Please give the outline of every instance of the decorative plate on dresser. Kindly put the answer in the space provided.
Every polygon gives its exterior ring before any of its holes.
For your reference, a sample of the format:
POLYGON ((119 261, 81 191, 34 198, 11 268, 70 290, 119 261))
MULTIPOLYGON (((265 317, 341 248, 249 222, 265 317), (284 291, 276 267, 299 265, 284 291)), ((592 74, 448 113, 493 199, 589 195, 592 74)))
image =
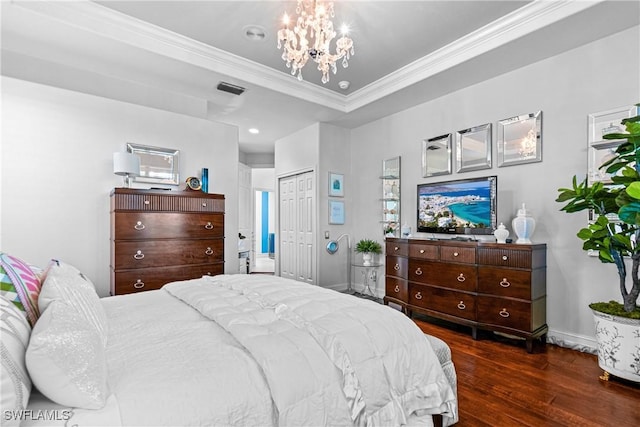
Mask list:
POLYGON ((116 295, 158 289, 168 282, 196 278, 205 275, 215 275, 224 273, 224 218, 225 200, 223 195, 189 191, 140 190, 116 187, 111 194, 111 294, 116 295))
POLYGON ((525 245, 489 243, 474 241, 401 239, 388 238, 386 242, 386 281, 384 302, 398 304, 409 317, 413 310, 437 318, 471 327, 472 337, 477 338, 477 329, 505 333, 526 339, 527 351, 532 352, 533 339, 540 339, 544 344, 548 328, 546 322, 546 244, 525 245))

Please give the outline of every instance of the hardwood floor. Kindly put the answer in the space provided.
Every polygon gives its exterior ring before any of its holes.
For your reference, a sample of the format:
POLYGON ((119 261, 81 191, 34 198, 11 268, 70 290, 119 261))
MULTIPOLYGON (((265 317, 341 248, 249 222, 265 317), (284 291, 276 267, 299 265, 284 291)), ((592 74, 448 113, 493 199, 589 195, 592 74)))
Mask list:
POLYGON ((640 385, 611 377, 609 382, 600 381, 598 377, 602 372, 598 366, 596 356, 548 344, 544 347, 536 341, 533 354, 527 354, 524 341, 493 335, 479 334, 479 339, 475 341, 471 338, 469 328, 444 323, 440 325, 425 321, 426 317, 416 314, 413 319, 423 331, 447 342, 451 349, 458 380, 459 416, 460 420, 456 427, 497 426, 594 426, 640 427, 640 385))

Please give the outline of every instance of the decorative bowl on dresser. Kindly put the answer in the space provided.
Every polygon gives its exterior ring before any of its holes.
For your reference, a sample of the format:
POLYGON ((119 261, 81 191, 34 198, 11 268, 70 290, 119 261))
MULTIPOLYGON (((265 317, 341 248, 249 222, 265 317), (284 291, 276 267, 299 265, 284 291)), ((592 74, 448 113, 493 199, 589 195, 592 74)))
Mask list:
POLYGON ((432 317, 471 327, 473 339, 477 338, 477 329, 504 333, 526 339, 527 352, 532 352, 534 339, 540 339, 544 345, 548 328, 546 321, 546 244, 501 244, 476 241, 404 239, 386 238, 386 249, 385 304, 392 303, 399 305, 406 314, 411 316, 413 310, 432 317))
POLYGON ((190 191, 143 190, 116 187, 111 193, 111 296, 156 289, 169 282, 196 278, 206 275, 215 275, 224 273, 224 216, 225 202, 224 195, 190 191))

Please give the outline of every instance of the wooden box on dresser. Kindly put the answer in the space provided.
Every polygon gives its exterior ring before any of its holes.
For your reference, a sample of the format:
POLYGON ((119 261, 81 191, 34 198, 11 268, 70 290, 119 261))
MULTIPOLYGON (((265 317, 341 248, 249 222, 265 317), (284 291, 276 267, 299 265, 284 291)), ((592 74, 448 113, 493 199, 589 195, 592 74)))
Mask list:
POLYGON ((500 332, 524 338, 529 352, 533 349, 533 340, 539 338, 544 344, 548 328, 546 321, 546 244, 523 245, 515 244, 502 244, 474 241, 401 239, 386 238, 385 304, 394 303, 400 306, 409 317, 413 311, 471 327, 473 339, 477 338, 477 329, 500 332))
POLYGON ((168 282, 224 273, 224 218, 225 200, 223 195, 190 191, 141 190, 116 187, 111 194, 111 288, 111 295, 116 295, 158 289, 168 282))

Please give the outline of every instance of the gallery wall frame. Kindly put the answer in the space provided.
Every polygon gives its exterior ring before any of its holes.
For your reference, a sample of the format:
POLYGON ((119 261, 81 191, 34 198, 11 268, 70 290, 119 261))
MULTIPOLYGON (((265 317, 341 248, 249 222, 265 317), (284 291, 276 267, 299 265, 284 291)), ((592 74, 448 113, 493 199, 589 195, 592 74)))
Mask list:
POLYGON ((537 112, 516 116, 498 121, 497 134, 498 167, 501 167, 542 161, 542 110, 537 112))
POLYGON ((492 168, 492 123, 486 123, 456 132, 456 172, 463 172, 486 169, 492 168))
POLYGON ((140 159, 140 176, 135 177, 134 181, 139 182, 174 185, 180 185, 179 170, 179 150, 175 149, 142 145, 131 143, 127 143, 127 151, 137 155, 140 159))
POLYGON ((422 141, 422 176, 427 177, 450 174, 452 173, 452 133, 443 135, 427 139, 422 141))
POLYGON ((343 225, 345 222, 345 204, 343 200, 329 200, 328 205, 329 203, 329 224, 343 225))
POLYGON ((339 173, 329 172, 329 178, 328 185, 329 183, 328 194, 331 197, 344 197, 344 175, 339 173))

